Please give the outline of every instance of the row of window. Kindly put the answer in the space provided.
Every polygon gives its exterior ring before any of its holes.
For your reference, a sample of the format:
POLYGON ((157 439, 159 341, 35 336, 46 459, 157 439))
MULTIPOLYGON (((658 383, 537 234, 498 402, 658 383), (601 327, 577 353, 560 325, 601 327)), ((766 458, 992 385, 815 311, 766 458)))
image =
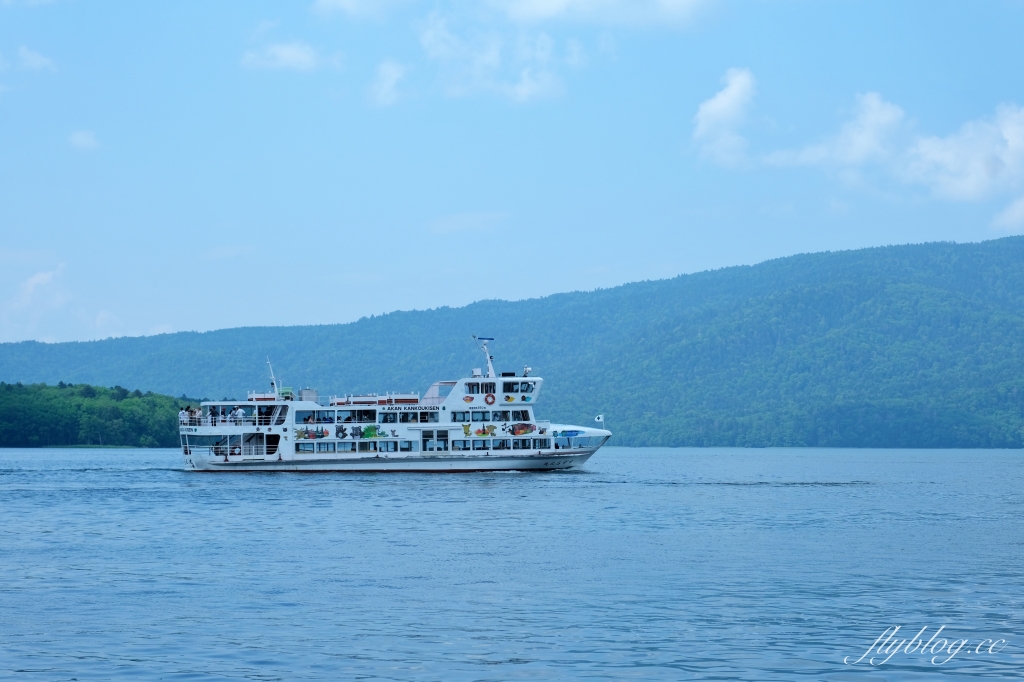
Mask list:
POLYGON ((318 453, 349 453, 358 452, 362 453, 419 452, 417 441, 401 440, 382 440, 380 441, 340 442, 295 443, 295 453, 305 454, 318 453))
MULTIPOLYGON (((303 424, 363 423, 373 423, 377 422, 378 415, 376 410, 318 410, 314 411, 296 411, 296 423, 303 424)), ((437 411, 410 411, 408 412, 381 412, 379 423, 436 423, 439 419, 437 411)))
POLYGON ((494 411, 453 411, 451 414, 452 418, 452 422, 484 422, 491 421, 498 422, 521 421, 530 421, 530 410, 496 410, 494 411))
MULTIPOLYGON (((465 385, 465 393, 470 395, 481 394, 492 394, 496 393, 496 382, 467 382, 465 385)), ((503 390, 504 393, 530 393, 534 392, 536 384, 532 381, 524 381, 520 382, 502 382, 503 390)))
POLYGON ((380 423, 436 423, 439 419, 439 413, 435 411, 423 412, 385 412, 380 414, 380 423))

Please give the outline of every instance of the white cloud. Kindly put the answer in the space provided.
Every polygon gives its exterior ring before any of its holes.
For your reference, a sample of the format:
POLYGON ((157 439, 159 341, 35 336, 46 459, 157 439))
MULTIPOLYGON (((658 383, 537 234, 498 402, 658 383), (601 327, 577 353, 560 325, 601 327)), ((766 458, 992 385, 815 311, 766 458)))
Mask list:
POLYGON ((693 139, 699 144, 703 156, 723 165, 732 166, 745 162, 747 142, 738 132, 755 91, 753 75, 749 69, 733 68, 727 71, 723 79, 725 87, 700 105, 694 119, 693 139))
POLYGON ((492 0, 492 4, 498 7, 515 21, 541 21, 554 19, 612 24, 645 24, 678 23, 689 19, 697 8, 708 3, 704 0, 492 0))
POLYGON ((371 87, 371 92, 374 102, 380 106, 389 106, 397 102, 399 95, 397 88, 398 84, 405 75, 407 69, 401 64, 391 60, 387 60, 378 65, 375 79, 371 87))
POLYGON ((95 150, 100 146, 97 137, 93 131, 85 130, 80 130, 72 133, 69 138, 70 144, 77 149, 85 151, 95 150))
POLYGON ((872 161, 880 161, 893 157, 895 136, 904 122, 904 112, 900 107, 884 101, 878 93, 868 93, 857 96, 857 112, 853 119, 844 123, 837 135, 821 143, 796 151, 779 151, 768 155, 765 159, 769 164, 782 165, 816 165, 823 164, 856 165, 872 161))
POLYGON ((520 102, 558 93, 562 84, 553 70, 554 41, 545 33, 521 34, 510 49, 506 40, 496 33, 486 33, 463 37, 452 32, 444 18, 434 12, 426 21, 420 33, 420 42, 427 56, 442 65, 442 76, 449 94, 459 96, 475 91, 495 92, 520 102))
POLYGON ((310 45, 300 41, 272 44, 257 50, 245 51, 241 61, 245 67, 281 70, 311 71, 323 67, 336 67, 340 65, 340 56, 336 55, 328 57, 322 55, 310 45))
POLYGON ((28 70, 55 70, 54 62, 41 54, 30 49, 25 46, 20 46, 18 50, 18 57, 20 68, 28 70))
POLYGON ((1020 229, 1024 229, 1024 195, 1010 204, 1005 209, 995 216, 993 223, 994 227, 1015 231, 1020 229))
POLYGON ((946 137, 921 137, 909 148, 900 174, 905 181, 928 186, 937 196, 959 200, 981 199, 996 192, 1019 187, 1024 179, 1024 107, 1003 104, 997 108, 995 118, 970 121, 962 125, 959 131, 946 137))

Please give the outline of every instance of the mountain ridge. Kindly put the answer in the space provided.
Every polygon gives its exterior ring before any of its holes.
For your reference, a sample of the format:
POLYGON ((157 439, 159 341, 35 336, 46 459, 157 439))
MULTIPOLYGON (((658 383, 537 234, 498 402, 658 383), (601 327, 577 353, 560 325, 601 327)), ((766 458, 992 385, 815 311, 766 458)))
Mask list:
POLYGON ((638 445, 803 445, 939 447, 1021 447, 1024 435, 1024 236, 968 244, 934 243, 805 254, 586 292, 570 292, 519 301, 485 300, 461 307, 387 313, 343 324, 282 327, 250 327, 82 342, 0 344, 0 380, 31 383, 63 381, 123 386, 161 393, 237 397, 266 385, 265 357, 269 355, 285 385, 318 387, 322 393, 425 389, 433 380, 463 376, 483 362, 469 336, 474 333, 497 337, 492 347, 497 371, 533 366, 547 381, 538 414, 577 424, 605 412, 618 443, 638 445))

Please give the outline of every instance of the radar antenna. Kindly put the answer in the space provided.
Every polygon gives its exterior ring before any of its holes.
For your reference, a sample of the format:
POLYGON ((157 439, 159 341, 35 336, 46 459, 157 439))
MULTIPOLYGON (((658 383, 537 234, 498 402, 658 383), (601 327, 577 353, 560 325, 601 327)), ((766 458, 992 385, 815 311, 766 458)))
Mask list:
POLYGON ((472 334, 472 338, 476 341, 478 346, 484 353, 487 360, 487 366, 488 372, 486 376, 489 378, 493 378, 496 376, 494 370, 492 362, 493 358, 489 353, 488 346, 488 342, 494 341, 494 338, 488 337, 478 337, 472 334))

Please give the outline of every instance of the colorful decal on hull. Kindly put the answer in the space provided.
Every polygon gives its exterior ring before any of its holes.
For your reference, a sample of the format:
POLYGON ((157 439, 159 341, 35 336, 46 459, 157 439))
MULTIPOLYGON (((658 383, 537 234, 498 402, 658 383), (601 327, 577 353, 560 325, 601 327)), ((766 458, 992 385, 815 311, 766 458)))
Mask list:
POLYGON ((506 428, 511 432, 513 436, 519 436, 535 432, 537 427, 535 425, 527 423, 516 423, 506 428))
POLYGON ((508 403, 514 403, 516 400, 514 396, 510 395, 505 395, 504 397, 504 401, 508 403))
POLYGON ((468 395, 463 398, 464 402, 468 403, 472 403, 475 399, 474 396, 473 396, 468 395))
POLYGON ((330 429, 325 430, 321 427, 317 427, 316 429, 304 428, 299 428, 295 429, 295 436, 296 440, 303 439, 320 439, 330 437, 330 429))
POLYGON ((531 396, 527 396, 523 395, 525 396, 521 396, 521 401, 526 402, 530 402, 532 401, 532 397, 531 396))
POLYGON ((496 428, 494 425, 485 425, 474 431, 474 434, 478 436, 483 436, 485 437, 494 436, 496 428))

